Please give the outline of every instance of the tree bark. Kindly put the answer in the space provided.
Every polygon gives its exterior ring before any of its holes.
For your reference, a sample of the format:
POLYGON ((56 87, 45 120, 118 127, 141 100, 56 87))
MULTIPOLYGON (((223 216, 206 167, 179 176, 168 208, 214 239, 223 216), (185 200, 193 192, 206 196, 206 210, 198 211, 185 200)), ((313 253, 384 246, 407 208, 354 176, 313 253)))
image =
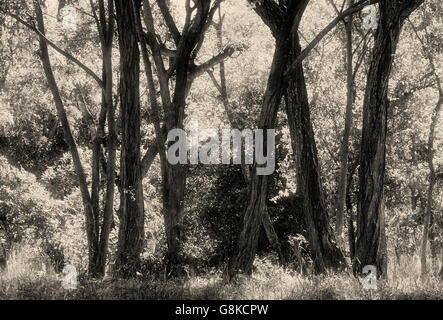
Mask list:
POLYGON ((389 78, 398 40, 403 22, 424 0, 416 0, 398 1, 383 1, 379 3, 380 11, 379 25, 376 32, 375 41, 367 82, 363 107, 363 122, 359 177, 360 182, 360 207, 358 211, 357 224, 356 254, 353 265, 354 273, 359 275, 363 267, 367 265, 375 265, 377 269, 377 275, 381 277, 386 269, 386 261, 383 236, 384 216, 381 211, 383 199, 383 189, 384 183, 387 119, 388 97, 388 90, 389 78))
MULTIPOLYGON (((288 53, 291 49, 291 38, 297 31, 300 20, 308 1, 304 1, 298 2, 292 1, 285 10, 284 16, 274 16, 272 21, 267 21, 268 25, 276 27, 278 29, 270 28, 276 38, 276 45, 269 78, 264 96, 259 122, 259 129, 274 129, 278 109, 283 95, 285 91, 285 83, 284 74, 288 64, 288 53)), ((242 232, 240 233, 238 252, 230 263, 228 270, 228 278, 232 278, 239 272, 250 274, 252 271, 253 263, 257 249, 260 227, 265 213, 265 205, 267 198, 268 176, 256 175, 257 166, 254 162, 252 173, 250 187, 250 197, 247 208, 244 215, 242 232)), ((271 149, 266 152, 273 152, 271 149)))
POLYGON ((102 96, 102 109, 106 109, 108 128, 108 137, 107 141, 108 157, 106 167, 106 183, 105 204, 103 212, 103 218, 99 240, 99 250, 96 265, 97 270, 96 272, 98 277, 104 277, 106 266, 108 245, 111 228, 113 222, 114 208, 115 180, 115 171, 117 135, 115 121, 115 108, 113 100, 113 84, 112 55, 114 28, 115 22, 113 17, 114 11, 113 0, 108 0, 108 18, 106 23, 104 4, 104 0, 99 1, 100 20, 102 23, 101 42, 103 61, 102 72, 103 76, 104 90, 102 96))
MULTIPOLYGON (((320 178, 320 170, 318 162, 317 150, 312 126, 310 116, 309 104, 303 67, 300 63, 294 70, 294 74, 290 77, 287 92, 287 109, 288 121, 292 139, 293 152, 295 156, 297 175, 297 191, 302 195, 303 201, 304 217, 307 228, 308 238, 316 272, 323 272, 331 268, 336 269, 341 267, 345 262, 344 257, 341 251, 337 246, 333 232, 330 226, 320 178)), ((294 33, 293 37, 291 53, 291 62, 299 56, 301 52, 301 48, 298 35, 294 33)))
MULTIPOLYGON (((352 23, 353 23, 352 15, 351 14, 345 22, 346 36, 346 61, 347 83, 347 96, 345 118, 345 125, 340 153, 340 168, 338 188, 336 208, 336 227, 335 231, 339 244, 343 243, 342 237, 343 223, 344 209, 346 193, 346 187, 348 167, 349 141, 350 134, 352 123, 352 108, 354 100, 353 95, 354 88, 353 69, 352 23)), ((353 6, 354 2, 353 0, 349 0, 349 7, 353 6)))
POLYGON ((139 89, 140 57, 134 21, 134 13, 132 1, 115 0, 115 4, 119 37, 120 61, 120 107, 122 136, 120 166, 120 175, 122 192, 120 198, 120 220, 116 266, 116 274, 123 277, 133 277, 139 266, 141 252, 143 247, 144 235, 144 210, 140 155, 140 104, 139 89))
MULTIPOLYGON (((212 72, 208 71, 209 75, 220 95, 220 99, 224 107, 229 122, 232 128, 241 130, 245 127, 241 120, 242 119, 237 119, 230 103, 227 86, 225 63, 223 59, 219 64, 219 68, 220 84, 217 80, 212 72)), ((265 208, 262 220, 262 224, 269 242, 272 247, 278 254, 280 261, 284 263, 284 257, 281 250, 280 241, 273 226, 265 204, 265 208)), ((223 23, 224 17, 221 13, 221 5, 218 10, 219 14, 219 22, 215 26, 217 34, 219 51, 223 51, 223 23)), ((243 163, 240 165, 243 178, 248 186, 250 185, 251 177, 250 166, 243 163)), ((245 159, 245 149, 242 145, 242 163, 245 159)))
MULTIPOLYGON (((170 58, 170 68, 166 71, 162 55, 164 51, 155 32, 155 27, 150 2, 143 0, 143 10, 147 31, 145 35, 147 43, 151 50, 156 69, 159 82, 161 99, 165 117, 165 125, 168 132, 174 129, 183 129, 183 122, 185 115, 186 98, 194 79, 219 62, 233 53, 233 49, 226 50, 222 53, 199 66, 195 66, 195 59, 204 39, 204 36, 221 1, 216 0, 212 6, 210 0, 196 0, 193 9, 186 1, 186 15, 183 30, 180 34, 165 2, 161 1, 157 2, 170 32, 174 39, 176 50, 169 50, 168 54, 174 53, 170 58), (175 85, 172 99, 170 92, 170 82, 172 75, 176 75, 174 79, 175 85)), ((184 203, 185 187, 188 167, 182 164, 172 165, 167 161, 165 157, 161 156, 162 165, 164 172, 162 181, 163 193, 163 205, 166 237, 168 249, 165 258, 167 276, 174 276, 182 273, 183 254, 181 245, 183 229, 182 223, 184 210, 184 203)), ((173 141, 169 141, 168 146, 172 145, 173 141)))

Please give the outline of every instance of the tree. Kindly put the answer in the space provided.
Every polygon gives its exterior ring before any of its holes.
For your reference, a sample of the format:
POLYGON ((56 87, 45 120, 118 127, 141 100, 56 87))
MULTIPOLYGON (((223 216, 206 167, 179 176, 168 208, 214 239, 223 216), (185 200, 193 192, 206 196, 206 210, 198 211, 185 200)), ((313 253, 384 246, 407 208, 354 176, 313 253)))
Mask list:
MULTIPOLYGON (((99 7, 100 17, 94 14, 100 37, 103 59, 102 73, 103 79, 99 77, 89 68, 73 56, 48 39, 45 34, 45 27, 41 5, 38 0, 34 0, 33 5, 36 17, 37 26, 22 19, 14 12, 4 12, 34 32, 39 36, 40 50, 39 54, 43 67, 56 107, 59 120, 63 128, 65 140, 70 150, 80 187, 85 214, 87 240, 88 238, 89 262, 88 272, 93 277, 100 277, 104 275, 106 263, 107 246, 113 213, 114 166, 115 152, 115 128, 113 124, 113 119, 108 118, 109 134, 109 157, 107 174, 108 186, 106 194, 104 217, 103 221, 100 225, 99 191, 100 167, 100 160, 102 156, 101 145, 103 141, 106 118, 106 114, 114 116, 114 108, 112 96, 112 62, 111 58, 113 33, 113 8, 112 1, 108 1, 108 18, 106 14, 104 2, 100 0, 99 7), (52 68, 49 54, 48 45, 77 65, 96 81, 102 90, 102 103, 97 127, 92 129, 94 133, 92 168, 92 182, 91 193, 89 192, 85 172, 82 165, 63 102, 52 68)), ((91 5, 93 11, 93 1, 91 5)))
POLYGON ((380 13, 379 25, 376 34, 368 76, 363 106, 363 123, 359 173, 360 195, 360 201, 357 219, 356 250, 353 265, 354 272, 358 274, 365 265, 376 265, 378 276, 385 275, 387 263, 386 258, 386 245, 384 235, 385 218, 383 212, 383 193, 385 165, 387 118, 387 111, 389 107, 388 94, 389 79, 397 43, 399 38, 402 25, 405 20, 424 0, 409 0, 407 1, 383 1, 379 3, 380 13))
POLYGON ((412 22, 410 22, 412 28, 422 47, 422 53, 428 61, 431 70, 431 74, 435 81, 438 93, 438 99, 431 116, 431 122, 429 128, 429 132, 427 146, 427 161, 429 169, 429 183, 427 193, 427 199, 425 215, 423 229, 423 233, 421 247, 421 275, 423 279, 427 274, 427 244, 429 236, 429 230, 432 213, 434 187, 436 183, 436 175, 434 163, 434 156, 435 152, 434 147, 435 133, 441 110, 441 106, 443 98, 443 92, 440 78, 437 71, 431 50, 430 45, 426 43, 429 38, 425 27, 426 37, 422 38, 419 34, 416 28, 412 22))
MULTIPOLYGON (((173 276, 181 273, 183 259, 182 255, 181 244, 183 236, 183 225, 184 199, 187 170, 187 166, 183 164, 172 165, 167 161, 164 146, 165 137, 163 127, 168 132, 174 129, 183 129, 185 114, 186 98, 195 78, 201 75, 224 59, 232 55, 235 49, 231 47, 225 47, 222 52, 203 63, 196 65, 196 59, 205 39, 205 34, 212 23, 212 19, 222 0, 197 0, 191 8, 191 1, 187 0, 185 4, 186 15, 183 30, 179 31, 167 3, 161 0, 157 0, 157 4, 172 40, 173 49, 169 49, 159 41, 159 36, 156 30, 151 5, 148 0, 144 0, 142 6, 146 32, 143 31, 141 20, 137 19, 138 28, 141 40, 141 47, 150 94, 150 102, 155 115, 156 141, 156 149, 160 154, 162 177, 162 194, 166 236, 168 248, 165 259, 167 273, 173 276), (164 126, 161 125, 161 114, 156 99, 157 92, 154 88, 154 82, 147 47, 151 49, 153 59, 159 84, 161 105, 164 116, 164 126), (165 59, 169 59, 169 68, 165 69, 165 59)), ((172 145, 175 141, 169 141, 168 145, 172 145)))
MULTIPOLYGON (((208 69, 208 75, 210 76, 211 80, 218 91, 220 95, 220 99, 224 107, 231 128, 238 129, 243 129, 245 126, 245 121, 236 115, 230 102, 227 86, 225 62, 222 60, 219 64, 219 83, 212 71, 208 69)), ((281 262, 285 262, 281 251, 279 239, 272 224, 269 214, 265 213, 261 223, 265 231, 270 244, 278 252, 281 262)), ((214 23, 216 30, 219 50, 222 50, 223 46, 223 25, 224 15, 221 14, 221 5, 218 11, 219 12, 218 23, 214 23)), ((245 149, 243 145, 241 152, 242 164, 240 165, 243 178, 249 187, 251 179, 251 168, 245 163, 245 149)), ((263 211, 267 212, 266 203, 263 211)))
POLYGON ((134 22, 135 18, 133 5, 132 1, 116 0, 115 2, 119 39, 120 61, 120 104, 121 128, 122 132, 121 141, 120 177, 121 185, 119 223, 119 237, 115 270, 117 274, 125 277, 134 275, 139 265, 140 254, 143 248, 144 234, 144 207, 140 158, 140 96, 139 89, 140 57, 136 30, 134 22))
MULTIPOLYGON (((270 28, 273 35, 276 39, 276 43, 272 65, 267 85, 262 104, 262 108, 258 124, 258 128, 263 130, 274 129, 277 113, 285 88, 284 76, 288 63, 288 53, 291 49, 291 39, 296 36, 295 34, 298 30, 298 26, 308 1, 290 1, 287 7, 278 5, 272 1, 266 1, 262 4, 255 1, 249 1, 255 6, 254 10, 258 13, 266 25, 270 28)), ((265 202, 267 198, 268 186, 268 176, 264 175, 257 175, 257 163, 254 162, 251 176, 250 189, 250 198, 243 219, 243 228, 239 240, 239 246, 237 255, 233 258, 230 264, 228 278, 235 276, 238 272, 251 273, 257 247, 261 222, 265 220, 271 221, 265 208, 265 202)), ((263 144, 263 149, 269 154, 274 150, 266 150, 267 141, 264 139, 263 144)))
MULTIPOLYGON (((337 246, 329 222, 320 181, 317 153, 309 111, 309 105, 305 81, 303 72, 302 61, 321 40, 329 32, 345 17, 359 11, 365 6, 367 1, 360 1, 342 12, 325 27, 302 51, 298 34, 298 27, 308 1, 291 1, 278 3, 266 0, 262 2, 250 0, 255 10, 269 28, 276 39, 276 48, 267 87, 263 101, 259 124, 259 128, 273 128, 279 104, 284 93, 293 149, 296 158, 297 176, 297 189, 302 193, 303 203, 310 247, 314 258, 315 269, 320 272, 328 268, 341 266, 344 261, 343 255, 337 246)), ((266 188, 267 176, 258 177, 253 174, 250 199, 244 218, 244 223, 239 242, 239 252, 231 264, 229 275, 233 276, 240 270, 247 273, 251 271, 257 245, 259 222, 266 217, 266 211, 263 210, 267 192, 266 188)))

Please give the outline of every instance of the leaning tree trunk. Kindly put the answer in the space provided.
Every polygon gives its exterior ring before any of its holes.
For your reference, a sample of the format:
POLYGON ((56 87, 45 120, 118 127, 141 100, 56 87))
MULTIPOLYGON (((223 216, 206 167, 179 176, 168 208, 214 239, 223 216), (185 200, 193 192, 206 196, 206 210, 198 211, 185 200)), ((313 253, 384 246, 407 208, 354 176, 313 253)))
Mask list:
MULTIPOLYGON (((307 3, 307 0, 302 3, 298 3, 292 2, 288 8, 282 22, 271 21, 270 24, 277 25, 277 30, 273 29, 276 37, 276 44, 275 51, 267 86, 263 101, 259 122, 259 129, 274 129, 278 108, 285 90, 285 83, 284 76, 288 63, 288 53, 291 48, 291 37, 292 32, 297 32, 298 28, 292 28, 296 23, 297 27, 307 3)), ((229 268, 228 277, 233 277, 239 272, 250 274, 252 270, 253 263, 258 245, 258 240, 261 223, 265 220, 263 215, 267 213, 265 209, 266 205, 268 186, 268 176, 264 175, 257 175, 257 166, 255 163, 253 167, 250 185, 250 196, 247 208, 244 215, 243 222, 243 228, 239 240, 238 252, 230 263, 229 268)), ((275 151, 273 150, 267 150, 267 153, 275 151)), ((264 138, 263 145, 267 144, 264 138)))
MULTIPOLYGON (((337 245, 335 239, 329 220, 320 179, 320 171, 313 129, 311 122, 308 98, 302 63, 300 63, 291 77, 289 83, 287 91, 287 111, 289 127, 291 132, 292 145, 296 161, 297 181, 297 191, 302 195, 304 216, 305 222, 307 227, 308 239, 315 269, 318 272, 323 272, 327 269, 334 268, 338 268, 345 262, 343 254, 337 245)), ((298 35, 294 35, 291 54, 294 59, 301 53, 301 49, 298 35)))
POLYGON ((363 267, 367 265, 376 265, 379 277, 385 272, 387 264, 384 245, 385 241, 382 237, 384 233, 384 217, 381 211, 383 203, 383 193, 385 165, 385 149, 387 124, 388 90, 389 79, 393 60, 403 21, 425 0, 398 1, 383 1, 379 4, 380 8, 379 26, 376 33, 374 47, 368 76, 363 108, 363 121, 359 176, 360 180, 360 206, 357 217, 357 228, 356 253, 353 265, 354 273, 360 274, 363 267))
MULTIPOLYGON (((225 63, 223 59, 219 64, 219 72, 220 82, 217 81, 212 71, 207 71, 216 88, 219 92, 219 97, 224 107, 231 128, 243 130, 244 126, 242 119, 237 119, 231 105, 228 93, 225 63)), ((265 205, 263 216, 262 214, 262 225, 270 245, 277 253, 282 264, 286 262, 281 250, 280 240, 277 235, 265 205)), ((222 51, 224 47, 223 38, 223 27, 224 15, 221 14, 221 5, 218 10, 219 16, 219 22, 214 24, 217 34, 219 52, 222 51)), ((242 160, 241 169, 242 175, 244 180, 248 186, 250 185, 251 179, 250 166, 244 163, 245 159, 245 146, 242 146, 241 153, 242 160)), ((249 187, 247 191, 250 192, 249 187)))
POLYGON ((38 0, 34 0, 33 2, 37 20, 37 26, 40 33, 39 39, 40 53, 40 57, 50 90, 51 90, 59 119, 62 126, 65 140, 69 147, 72 158, 75 171, 78 179, 84 208, 86 231, 88 247, 88 271, 96 270, 96 262, 98 250, 98 235, 96 231, 96 218, 99 212, 94 212, 94 208, 88 188, 86 177, 80 158, 75 140, 74 140, 66 112, 53 72, 47 44, 45 37, 45 28, 41 6, 38 0))
POLYGON ((120 205, 120 219, 117 256, 115 265, 117 274, 125 277, 134 275, 140 261, 140 254, 143 248, 144 232, 144 211, 140 156, 140 107, 139 86, 140 58, 134 21, 134 13, 131 1, 121 0, 115 0, 116 12, 119 36, 120 62, 120 93, 121 107, 120 111, 121 119, 121 148, 120 171, 121 188, 120 205))

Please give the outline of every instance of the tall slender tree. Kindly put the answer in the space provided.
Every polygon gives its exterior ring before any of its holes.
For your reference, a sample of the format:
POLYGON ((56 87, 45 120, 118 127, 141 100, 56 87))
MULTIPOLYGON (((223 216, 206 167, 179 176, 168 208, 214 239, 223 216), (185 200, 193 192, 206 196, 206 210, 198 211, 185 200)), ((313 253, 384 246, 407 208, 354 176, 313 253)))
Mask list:
MULTIPOLYGON (((433 200, 434 187, 437 182, 434 161, 434 156, 435 152, 434 147, 435 133, 439 119, 443 97, 443 89, 441 84, 441 80, 437 71, 433 56, 430 50, 430 47, 426 39, 430 38, 428 34, 424 37, 421 37, 417 29, 411 21, 410 24, 416 36, 420 43, 423 55, 428 61, 430 68, 432 77, 434 78, 438 93, 438 99, 431 116, 431 122, 429 128, 427 147, 427 161, 429 169, 429 183, 427 193, 426 210, 424 220, 422 241, 421 246, 421 276, 424 278, 427 274, 427 244, 429 236, 430 220, 431 222, 434 199, 433 200)), ((426 29, 424 31, 427 33, 426 29)))
MULTIPOLYGON (((91 277, 102 277, 105 271, 107 248, 113 213, 114 179, 114 169, 115 148, 113 144, 115 140, 115 129, 113 125, 114 106, 112 95, 112 62, 111 58, 113 33, 113 6, 112 1, 108 1, 107 16, 103 0, 99 0, 99 17, 95 14, 101 46, 103 63, 102 68, 102 79, 83 63, 48 39, 45 34, 45 27, 41 5, 39 0, 34 0, 33 5, 36 17, 36 26, 22 19, 11 11, 6 13, 37 34, 39 38, 40 50, 39 54, 48 83, 57 111, 59 120, 62 126, 65 140, 69 147, 80 188, 84 207, 86 231, 88 244, 88 270, 91 277), (93 138, 92 179, 91 193, 89 190, 85 173, 71 129, 61 95, 53 72, 49 54, 48 45, 81 68, 98 83, 102 91, 102 100, 97 127, 92 129, 93 138), (108 113, 108 128, 110 144, 108 148, 109 159, 106 172, 107 184, 104 217, 101 221, 99 201, 100 160, 102 156, 101 147, 104 137, 104 129, 108 113)), ((94 11, 94 5, 90 8, 94 11)))
POLYGON ((119 35, 120 65, 120 95, 121 141, 120 176, 121 186, 119 221, 120 219, 117 255, 115 268, 117 274, 124 277, 133 276, 139 266, 140 256, 144 242, 144 205, 141 168, 140 147, 141 140, 140 131, 140 94, 139 90, 140 62, 140 57, 135 21, 133 2, 124 0, 115 0, 116 15, 119 35))

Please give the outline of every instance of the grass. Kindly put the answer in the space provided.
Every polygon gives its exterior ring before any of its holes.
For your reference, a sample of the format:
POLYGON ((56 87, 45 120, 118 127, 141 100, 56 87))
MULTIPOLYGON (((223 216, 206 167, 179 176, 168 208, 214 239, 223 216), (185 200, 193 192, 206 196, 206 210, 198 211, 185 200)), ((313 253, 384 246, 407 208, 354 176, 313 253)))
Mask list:
POLYGON ((417 256, 404 259, 402 263, 390 264, 388 280, 377 280, 377 290, 364 290, 360 280, 346 272, 336 274, 314 275, 301 275, 293 271, 274 265, 266 259, 256 260, 256 270, 251 277, 241 276, 235 282, 227 283, 223 280, 221 271, 211 270, 202 275, 172 280, 162 280, 157 277, 150 275, 131 280, 106 279, 99 281, 84 280, 79 282, 76 290, 64 290, 61 285, 63 275, 57 274, 36 258, 31 258, 23 252, 10 256, 7 269, 0 273, 0 299, 48 299, 52 300, 91 299, 152 299, 161 300, 166 299, 191 300, 195 299, 204 300, 232 299, 299 300, 307 299, 322 300, 369 300, 422 299, 443 299, 443 282, 433 275, 424 281, 420 280, 417 256))

